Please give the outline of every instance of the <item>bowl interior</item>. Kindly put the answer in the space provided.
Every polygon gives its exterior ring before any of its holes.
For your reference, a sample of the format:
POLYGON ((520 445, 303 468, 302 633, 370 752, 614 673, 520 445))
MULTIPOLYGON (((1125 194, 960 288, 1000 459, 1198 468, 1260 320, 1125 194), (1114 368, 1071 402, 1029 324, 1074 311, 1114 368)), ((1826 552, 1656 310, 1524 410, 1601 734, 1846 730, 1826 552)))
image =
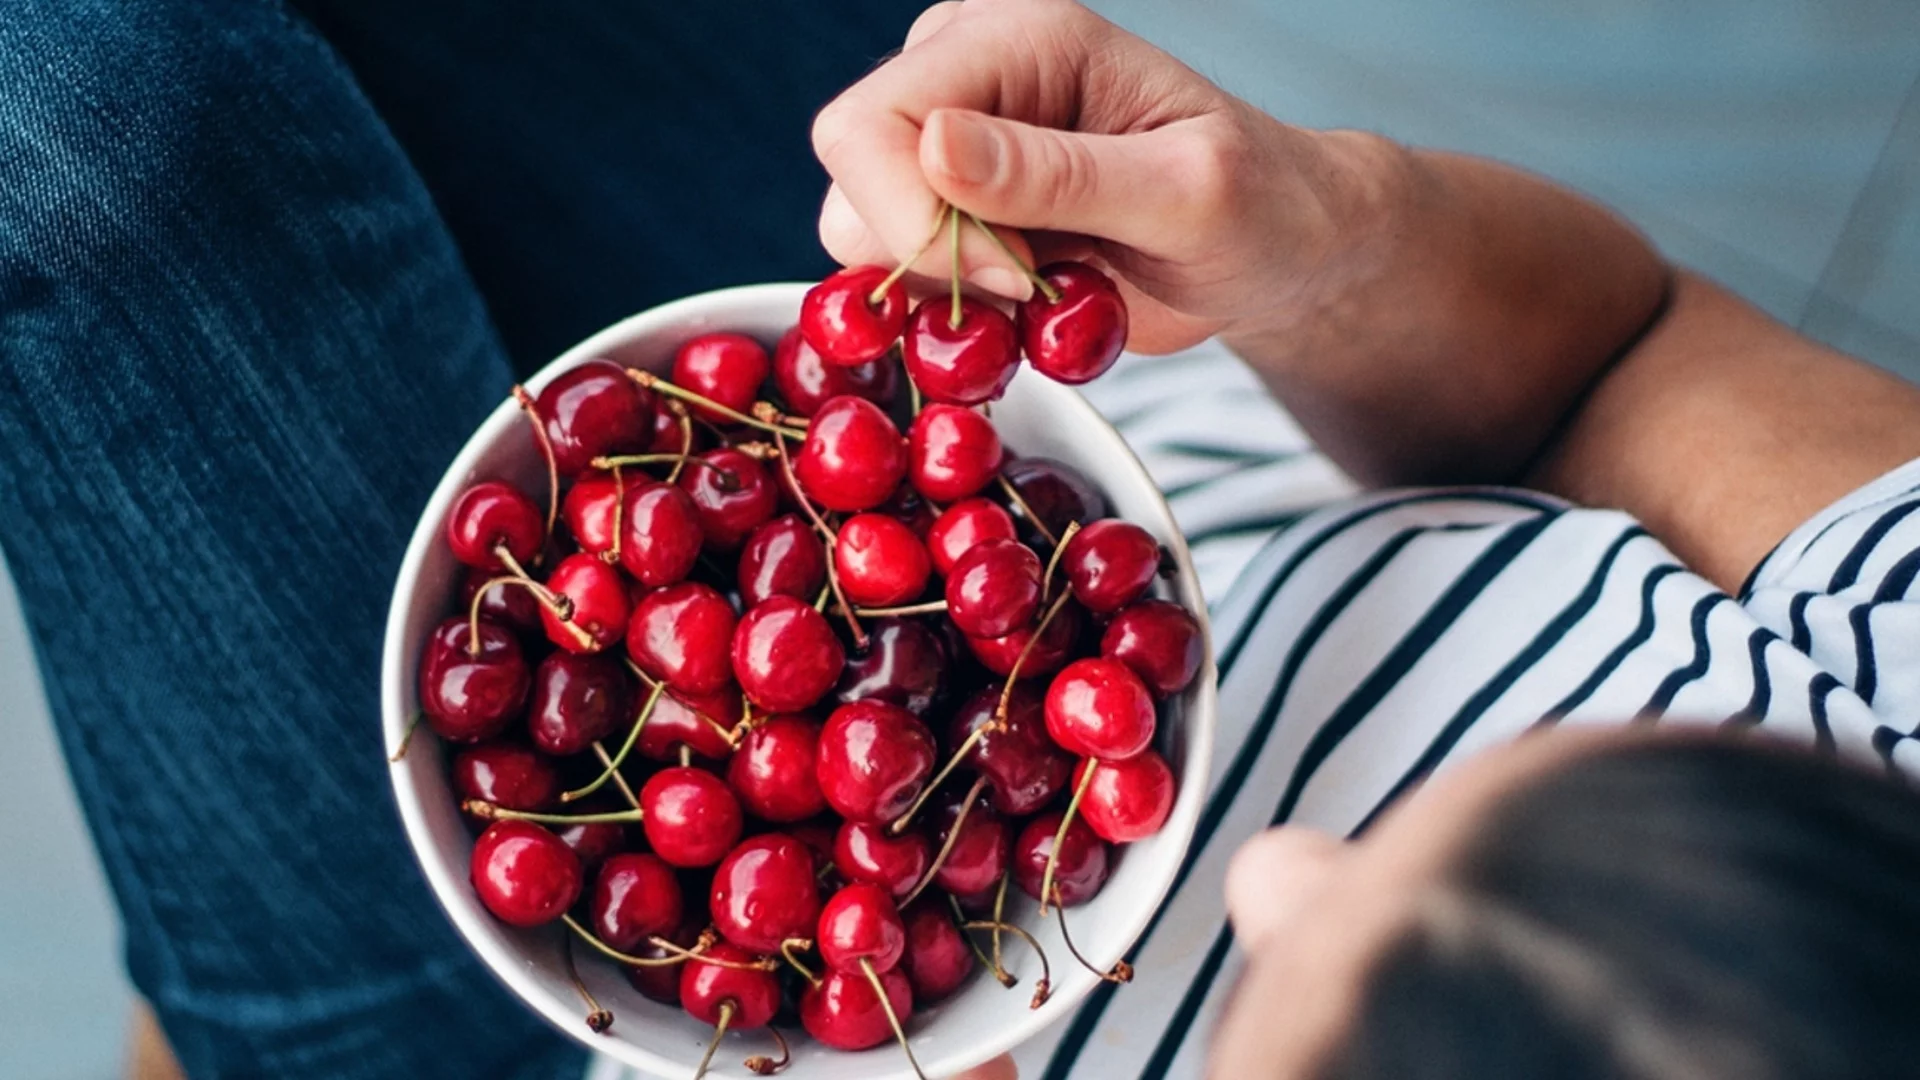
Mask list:
MULTIPOLYGON (((541 1015, 591 1048, 655 1075, 692 1075, 712 1029, 634 992, 619 972, 583 948, 576 950, 583 980, 618 1020, 607 1035, 593 1035, 583 1022, 585 1009, 566 975, 560 927, 521 931, 495 921, 481 906, 467 882, 471 836, 457 810, 439 741, 423 733, 391 771, 398 805, 411 843, 435 894, 462 935, 500 979, 541 1015)), ((544 493, 545 471, 516 405, 506 400, 477 430, 439 483, 411 539, 391 605, 383 662, 383 722, 387 751, 397 748, 417 707, 417 657, 432 627, 451 612, 461 570, 441 540, 447 510, 462 489, 480 479, 507 479, 530 493, 544 493)), ((1075 941, 1092 962, 1105 966, 1120 958, 1140 933, 1170 886, 1193 831, 1206 784, 1214 723, 1214 676, 1209 645, 1207 665, 1193 687, 1164 709, 1159 743, 1180 781, 1175 808, 1163 832, 1126 848, 1102 894, 1071 913, 1075 941)), ((1052 457, 1077 467, 1107 493, 1115 513, 1146 528, 1171 550, 1178 570, 1159 590, 1205 619, 1205 609, 1187 549, 1159 492, 1121 438, 1075 391, 1023 369, 992 414, 1005 442, 1023 455, 1052 457)), ((1054 997, 1038 1011, 1027 1008, 1038 966, 1024 947, 1010 943, 1006 963, 1023 985, 1010 992, 980 975, 949 1000, 917 1012, 908 1025, 916 1054, 931 1076, 948 1075, 1004 1052, 1066 1015, 1097 981, 1070 960, 1052 919, 1042 923, 1023 896, 1010 917, 1037 935, 1053 961, 1054 997)), ((772 342, 795 321, 805 284, 773 284, 729 289, 687 298, 629 318, 580 343, 527 383, 536 392, 558 373, 594 356, 664 372, 677 345, 692 334, 725 328, 772 342)), ((902 1051, 892 1044, 856 1055, 833 1051, 798 1037, 788 1080, 904 1080, 912 1075, 902 1051)), ((741 1062, 750 1055, 776 1052, 762 1032, 730 1036, 709 1075, 748 1078, 741 1062)))

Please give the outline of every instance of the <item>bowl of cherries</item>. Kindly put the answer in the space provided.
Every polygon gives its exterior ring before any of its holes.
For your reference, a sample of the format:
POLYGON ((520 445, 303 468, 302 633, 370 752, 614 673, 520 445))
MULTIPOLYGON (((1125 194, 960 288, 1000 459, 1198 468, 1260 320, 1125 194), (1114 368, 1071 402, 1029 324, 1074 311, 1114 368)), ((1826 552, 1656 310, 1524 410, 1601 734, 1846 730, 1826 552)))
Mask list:
POLYGON ((538 1012, 591 1047, 653 1075, 861 1079, 948 1075, 1005 1052, 1060 1018, 1100 982, 1133 978, 1125 957, 1177 877, 1205 793, 1216 705, 1203 603, 1185 545, 1159 492, 1118 434, 1071 387, 1111 367, 1125 342, 1126 308, 1110 282, 1090 267, 1063 263, 1035 272, 1045 287, 1012 313, 956 291, 911 303, 898 273, 861 266, 816 283, 749 286, 698 295, 630 317, 569 350, 499 405, 449 466, 414 533, 395 589, 383 656, 383 726, 399 810, 424 872, 453 923, 499 979, 538 1012))

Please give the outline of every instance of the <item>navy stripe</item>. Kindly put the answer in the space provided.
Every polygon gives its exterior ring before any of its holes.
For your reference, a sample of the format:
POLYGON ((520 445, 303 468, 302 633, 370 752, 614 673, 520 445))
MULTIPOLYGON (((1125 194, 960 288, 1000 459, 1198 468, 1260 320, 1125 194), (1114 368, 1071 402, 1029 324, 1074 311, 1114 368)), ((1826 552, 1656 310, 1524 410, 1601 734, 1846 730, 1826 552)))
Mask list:
POLYGON ((1796 593, 1789 604, 1790 645, 1798 652, 1809 653, 1811 648, 1811 631, 1806 619, 1806 611, 1811 601, 1816 594, 1808 592, 1796 593))
POLYGON ((1140 1075, 1140 1080, 1161 1080, 1165 1077, 1215 982, 1229 952, 1233 940, 1230 927, 1222 924, 1195 978, 1188 986, 1140 1075))
POLYGON ((1811 680, 1809 690, 1809 704, 1811 720, 1815 729, 1815 745, 1821 752, 1832 754, 1837 746, 1828 721, 1827 705, 1830 694, 1841 685, 1838 679, 1829 673, 1821 672, 1811 680))
POLYGON ((1198 553, 1204 546, 1257 533, 1276 533, 1255 555, 1264 554, 1268 547, 1282 539, 1285 531, 1322 508, 1314 507, 1281 512, 1261 517, 1226 521, 1207 529, 1188 534, 1188 546, 1198 553))
POLYGON ((1856 694, 1870 705, 1877 690, 1877 675, 1870 623, 1876 605, 1872 603, 1862 603, 1854 607, 1849 614, 1849 623, 1854 641, 1856 668, 1852 686, 1856 694))
POLYGON ((1882 515, 1865 531, 1836 570, 1829 585, 1828 592, 1839 593, 1855 583, 1862 568, 1880 542, 1900 521, 1920 508, 1920 499, 1905 503, 1882 515))
POLYGON ((1634 629, 1573 692, 1551 709, 1539 723, 1545 725, 1554 723, 1590 698, 1598 688, 1618 667, 1628 654, 1651 637, 1655 620, 1653 601, 1657 585, 1667 577, 1682 570, 1678 565, 1669 563, 1656 567, 1649 572, 1642 587, 1640 620, 1634 629))
POLYGON ((1748 653, 1754 680, 1754 687, 1748 703, 1741 712, 1729 719, 1728 726, 1739 727, 1751 727, 1762 723, 1770 706, 1772 691, 1770 677, 1765 660, 1766 649, 1780 639, 1770 630, 1762 628, 1751 632, 1748 643, 1748 653))
POLYGON ((1193 495, 1212 485, 1270 465, 1283 463, 1290 455, 1254 458, 1240 455, 1236 464, 1226 468, 1217 470, 1206 476, 1178 485, 1161 489, 1163 497, 1170 502, 1180 498, 1193 495))
POLYGON ((1920 548, 1904 556, 1891 567, 1872 597, 1875 602, 1884 603, 1898 601, 1906 598, 1920 572, 1920 548))
POLYGON ((1731 602, 1731 598, 1722 593, 1712 593, 1696 602, 1690 618, 1690 628, 1694 643, 1694 652, 1688 664, 1671 672, 1662 682, 1635 719, 1652 719, 1664 714, 1681 688, 1707 674, 1711 661, 1711 646, 1707 630, 1708 621, 1713 610, 1721 604, 1731 602))
POLYGON ((1904 777, 1894 765, 1894 751, 1899 743, 1910 736, 1883 725, 1878 725, 1871 738, 1871 746, 1883 760, 1888 771, 1896 777, 1904 777))
POLYGON ((1252 451, 1239 447, 1205 444, 1186 439, 1174 439, 1157 442, 1148 441, 1142 445, 1147 452, 1157 454, 1166 453, 1210 460, 1227 461, 1249 460, 1266 463, 1295 459, 1315 453, 1309 448, 1276 452, 1270 451, 1252 451))

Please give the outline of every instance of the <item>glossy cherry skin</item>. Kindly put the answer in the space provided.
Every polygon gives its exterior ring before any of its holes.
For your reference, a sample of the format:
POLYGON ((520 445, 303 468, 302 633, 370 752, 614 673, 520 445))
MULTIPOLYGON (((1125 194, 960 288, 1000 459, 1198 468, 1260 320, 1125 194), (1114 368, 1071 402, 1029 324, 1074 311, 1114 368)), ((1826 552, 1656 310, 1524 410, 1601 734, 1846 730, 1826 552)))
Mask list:
POLYGON ((709 907, 715 928, 726 940, 748 951, 765 955, 777 953, 783 941, 811 938, 821 907, 812 851, 802 842, 784 833, 764 833, 745 840, 725 856, 713 878, 709 907))
POLYGON ((1048 689, 1045 708, 1047 732, 1054 742, 1070 753, 1116 761, 1127 759, 1146 749, 1155 733, 1155 704, 1144 684, 1123 664, 1100 656, 1074 661, 1054 677, 1048 689))
POLYGON ((906 948, 906 931, 891 895, 880 887, 865 883, 854 883, 843 887, 827 900, 821 909, 815 941, 825 964, 832 970, 860 972, 862 959, 879 972, 889 971, 899 964, 906 948))
POLYGON ((1178 693, 1191 684, 1204 662, 1204 645, 1197 619, 1182 606, 1167 601, 1148 599, 1130 605, 1120 611, 1109 624, 1100 641, 1101 655, 1125 664, 1138 675, 1151 692, 1163 697, 1178 693))
POLYGON ((470 874, 477 896, 494 916, 511 925, 529 928, 556 920, 572 906, 581 893, 584 875, 579 861, 572 851, 550 832, 534 824, 518 821, 497 821, 477 839, 471 855, 470 874))
POLYGON ((679 487, 642 479, 638 484, 629 482, 621 512, 619 561, 623 569, 648 588, 660 588, 683 581, 696 565, 705 538, 700 513, 692 497, 679 487))
POLYGON ((906 440, 883 411, 874 404, 859 397, 843 396, 828 400, 814 416, 794 467, 796 478, 807 497, 820 506, 836 512, 853 513, 875 508, 888 500, 906 474, 908 459, 906 440))
POLYGON ((840 677, 844 661, 844 649, 824 616, 807 603, 789 596, 774 596, 757 605, 739 620, 731 642, 731 668, 745 696, 764 712, 796 712, 811 707, 831 690, 840 677))
POLYGON ((941 503, 951 503, 975 495, 990 484, 1003 463, 1003 447, 992 422, 972 409, 937 403, 926 406, 909 428, 909 479, 924 496, 941 503))
MULTIPOLYGON (((590 869, 603 863, 607 858, 623 851, 627 845, 626 829, 619 823, 592 822, 553 827, 554 834, 573 851, 585 868, 590 869)), ((604 804, 593 808, 596 812, 613 808, 604 804)))
POLYGON ((847 881, 869 883, 885 889, 896 900, 905 898, 931 866, 932 850, 928 837, 914 829, 896 836, 883 824, 843 822, 835 834, 833 848, 833 865, 847 881))
POLYGON ((948 618, 968 637, 999 638, 1031 623, 1040 605, 1042 565, 1036 553, 1018 542, 999 540, 981 543, 958 558, 947 578, 945 588, 948 618))
POLYGON ((820 726, 802 716, 778 715, 761 723, 746 734, 728 761, 727 780, 747 812, 763 820, 781 824, 800 822, 819 814, 827 808, 814 769, 820 726))
POLYGON ((799 515, 787 514, 772 519, 756 528, 748 537, 741 551, 737 579, 742 602, 750 608, 775 595, 784 595, 811 602, 826 582, 826 550, 817 533, 799 515))
MULTIPOLYGON (((1008 868, 1011 837, 1007 823, 988 805, 976 804, 968 813, 945 859, 935 873, 934 885, 956 895, 971 895, 992 889, 1008 868)), ((939 839, 935 845, 936 852, 943 845, 958 816, 958 800, 952 800, 936 808, 931 818, 939 839)))
POLYGON ((1164 758, 1150 749, 1123 761, 1082 760, 1076 768, 1072 782, 1076 789, 1090 767, 1095 771, 1082 800, 1080 812, 1097 835, 1112 843, 1130 843, 1155 834, 1164 826, 1175 800, 1175 779, 1164 758))
POLYGON ((589 924, 598 938, 620 951, 632 950, 649 936, 668 934, 681 924, 684 905, 679 881, 674 869, 655 855, 630 853, 613 855, 603 863, 588 900, 589 924))
MULTIPOLYGON (((1081 818, 1076 817, 1068 827, 1055 872, 1054 883, 1056 896, 1062 906, 1075 906, 1093 898, 1104 885, 1109 871, 1110 849, 1081 818)), ((1015 884, 1030 897, 1039 900, 1046 867, 1063 814, 1055 810, 1031 819, 1015 840, 1012 859, 1012 872, 1015 884)))
POLYGON ((1021 656, 1038 628, 1034 625, 1024 626, 998 638, 967 638, 967 645, 973 654, 988 671, 1001 676, 1010 676, 1018 661, 1020 678, 1025 679, 1043 676, 1057 671, 1074 656, 1086 618, 1084 611, 1078 604, 1068 602, 1059 610, 1022 661, 1021 656))
POLYGON ((549 589, 566 597, 572 603, 569 617, 564 623, 550 610, 542 609, 542 623, 548 638, 564 649, 578 653, 599 652, 617 643, 625 632, 630 612, 630 603, 626 585, 617 571, 596 556, 584 552, 565 557, 544 582, 549 589))
MULTIPOLYGON (((728 1030, 749 1030, 764 1027, 778 1014, 781 1004, 781 991, 775 971, 742 968, 690 961, 680 967, 680 1004, 690 1015, 704 1023, 717 1027, 725 1005, 733 1006, 728 1018, 728 1030)), ((752 963, 759 958, 749 951, 725 942, 717 942, 705 953, 715 960, 736 964, 752 963)))
POLYGON ((664 681, 673 689, 696 695, 716 692, 732 681, 730 653, 737 620, 733 608, 715 589, 697 582, 684 582, 649 593, 634 609, 627 631, 627 650, 636 664, 650 676, 664 681))
POLYGON ((581 551, 598 554, 612 550, 616 537, 614 527, 623 487, 637 487, 650 483, 644 475, 623 476, 618 483, 610 472, 590 471, 577 478, 561 503, 560 519, 581 551))
POLYGON ((961 986, 974 969, 975 959, 962 934, 942 905, 924 899, 918 900, 902 914, 908 943, 899 969, 908 977, 915 1002, 922 1005, 931 1004, 949 996, 961 986))
POLYGON ((885 281, 891 271, 879 266, 860 266, 841 269, 810 289, 803 299, 798 327, 804 338, 824 359, 839 366, 853 366, 881 359, 900 338, 907 320, 909 302, 904 284, 896 281, 882 294, 880 304, 870 304, 873 292, 885 281))
POLYGON ((1059 292, 1059 300, 1050 300, 1038 290, 1016 309, 1017 328, 1023 352, 1035 369, 1057 381, 1073 385, 1085 384, 1110 369, 1123 351, 1128 335, 1128 309, 1117 287, 1105 274, 1081 262, 1059 262, 1040 268, 1038 274, 1059 292))
MULTIPOLYGON (((990 805, 1003 814, 1020 817, 1042 810, 1066 785, 1073 763, 1072 758, 1053 744, 1044 731, 1044 698, 1038 690, 1024 684, 1015 686, 1009 698, 1005 730, 987 730, 969 752, 965 763, 987 779, 990 805)), ((956 710, 950 722, 948 745, 956 748, 976 729, 992 723, 1000 690, 990 686, 976 692, 956 710)))
POLYGON ((454 616, 441 623, 430 636, 421 656, 418 690, 421 708, 429 726, 444 739, 455 742, 478 742, 504 731, 525 703, 530 685, 529 669, 519 642, 510 630, 484 618, 478 622, 480 651, 476 654, 468 652, 472 640, 467 618, 454 616))
MULTIPOLYGON (((893 1028, 866 973, 829 970, 818 986, 809 987, 801 997, 800 1011, 802 1027, 819 1042, 838 1050, 854 1051, 870 1048, 894 1039, 893 1028)), ((878 974, 896 1018, 904 1027, 912 1013, 913 1001, 911 988, 906 976, 897 969, 878 974)))
POLYGON ((849 821, 879 824, 889 823, 906 811, 920 793, 935 767, 936 743, 923 724, 908 711, 879 701, 860 701, 840 706, 830 715, 823 728, 816 761, 816 774, 828 805, 849 821))
POLYGON ((469 487, 457 498, 449 512, 446 527, 447 544, 454 557, 467 566, 490 570, 503 570, 507 564, 499 557, 497 549, 504 546, 512 557, 524 565, 539 553, 545 538, 544 512, 528 497, 509 485, 498 482, 482 482, 469 487))
MULTIPOLYGON (((625 971, 630 985, 648 999, 668 1005, 679 1006, 681 1001, 680 988, 685 964, 670 965, 626 966, 625 971)), ((690 949, 698 940, 698 929, 690 923, 685 923, 671 932, 658 936, 683 949, 690 949)), ((669 950, 645 940, 625 952, 643 959, 663 959, 673 954, 669 950)))
MULTIPOLYGON (((520 632, 541 632, 540 608, 532 593, 526 588, 513 584, 500 583, 488 588, 480 606, 480 615, 520 632)), ((479 568, 469 568, 463 581, 459 611, 470 612, 475 592, 500 576, 479 568)))
POLYGON ((560 757, 583 752, 598 740, 631 723, 634 715, 631 678, 616 658, 573 654, 562 651, 549 654, 535 670, 527 718, 528 732, 535 746, 544 753, 560 757))
POLYGON ((1071 521, 1084 523, 1108 516, 1108 505, 1104 496, 1078 471, 1058 461, 1036 457, 1023 457, 1006 462, 1002 473, 1055 537, 1060 536, 1071 521))
MULTIPOLYGON (((761 386, 771 371, 771 361, 765 348, 752 338, 737 333, 714 332, 696 336, 682 344, 674 356, 670 378, 674 384, 740 413, 749 413, 761 386)), ((722 426, 732 423, 726 416, 702 406, 690 405, 694 414, 722 426)))
POLYGON ((958 559, 974 547, 993 540, 1015 541, 1017 536, 1013 519, 1004 508, 984 498, 971 498, 954 503, 939 515, 927 533, 926 542, 935 570, 943 576, 949 575, 958 559))
POLYGON ((761 463, 739 450, 723 447, 699 455, 699 460, 710 463, 712 467, 690 465, 681 473, 678 483, 694 502, 707 546, 718 551, 736 551, 751 532, 772 517, 778 508, 779 496, 771 477, 761 463))
POLYGON ((1000 397, 1016 373, 1019 360, 1018 336, 1013 321, 994 306, 975 297, 962 297, 960 326, 952 326, 950 297, 934 296, 922 301, 914 310, 903 333, 902 357, 905 370, 929 401, 974 406, 1000 397))
POLYGON ((853 515, 840 526, 833 554, 841 586, 850 603, 865 607, 890 607, 911 602, 921 595, 931 574, 931 559, 923 543, 906 525, 892 517, 872 512, 853 515))
POLYGON ((891 617, 867 622, 868 640, 867 650, 849 655, 833 696, 842 704, 860 700, 879 700, 922 716, 941 699, 951 662, 939 635, 914 618, 891 617))
POLYGON ((779 340, 773 359, 772 376, 789 414, 810 418, 829 398, 846 394, 862 397, 885 407, 897 393, 898 367, 886 357, 852 367, 828 363, 804 338, 796 325, 779 340))
POLYGON ((558 774, 550 761, 529 747, 510 742, 492 742, 468 748, 455 755, 451 769, 454 786, 462 798, 481 801, 511 810, 538 811, 552 803, 560 791, 558 774))
POLYGON ((1061 562, 1076 600, 1097 615, 1112 614, 1147 593, 1158 571, 1162 555, 1158 542, 1140 526, 1120 519, 1106 518, 1088 523, 1068 541, 1061 562))
POLYGON ((537 397, 534 410, 541 419, 560 474, 568 478, 585 471, 594 457, 642 452, 651 442, 654 429, 655 395, 634 382, 620 365, 604 359, 590 360, 558 376, 537 397))
POLYGON ((725 782, 711 772, 692 766, 673 766, 652 775, 641 789, 640 799, 645 837, 653 852, 670 865, 682 868, 695 868, 715 865, 726 855, 742 834, 744 823, 740 804, 725 782))
POLYGON ((700 757, 716 760, 725 759, 733 749, 727 733, 743 717, 743 702, 737 687, 729 686, 713 694, 693 695, 670 691, 660 697, 639 737, 636 750, 645 757, 657 761, 676 761, 683 745, 700 757))

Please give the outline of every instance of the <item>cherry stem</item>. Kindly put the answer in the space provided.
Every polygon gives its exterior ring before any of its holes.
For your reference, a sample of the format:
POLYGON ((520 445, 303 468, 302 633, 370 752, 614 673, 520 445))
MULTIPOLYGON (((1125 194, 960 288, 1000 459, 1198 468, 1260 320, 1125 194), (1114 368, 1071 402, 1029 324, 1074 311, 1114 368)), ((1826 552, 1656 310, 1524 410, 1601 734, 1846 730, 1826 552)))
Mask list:
POLYGON ((986 776, 979 776, 967 793, 953 822, 946 832, 939 850, 926 871, 905 898, 900 902, 899 907, 904 908, 912 903, 932 882, 949 857, 975 802, 986 787, 987 781, 986 776))
MULTIPOLYGON (((1005 904, 1011 879, 1010 871, 1002 873, 997 890, 992 915, 996 924, 1005 922, 1005 904)), ((1002 942, 1000 930, 996 927, 992 937, 992 949, 993 963, 996 968, 1002 965, 1002 942)))
POLYGON ((504 575, 492 578, 484 582, 476 591, 470 604, 469 619, 469 655, 478 656, 481 650, 479 631, 479 621, 484 597, 489 590, 500 585, 511 584, 532 589, 538 596, 538 591, 521 578, 511 575, 504 575))
POLYGON ((1051 596, 1055 572, 1062 559, 1066 547, 1081 528, 1079 521, 1070 521, 1068 525, 1062 532, 1050 556, 1043 575, 1041 595, 1043 599, 1051 596))
POLYGON ((869 640, 842 589, 837 571, 835 553, 837 538, 801 487, 793 470, 791 458, 784 440, 774 440, 783 475, 801 508, 825 543, 827 557, 825 561, 828 586, 846 620, 856 649, 864 652, 869 640))
POLYGON ((1061 299, 1061 293, 1032 267, 1027 264, 989 225, 970 211, 967 215, 970 221, 994 243, 1022 272, 1046 298, 1049 303, 1058 303, 1061 299))
POLYGON ((682 768, 690 768, 692 765, 692 748, 688 744, 682 743, 678 747, 679 766, 682 768))
POLYGON ((760 420, 783 427, 803 430, 810 427, 810 418, 799 417, 784 413, 770 402, 762 400, 754 403, 752 407, 753 415, 760 420))
MULTIPOLYGON (((1019 936, 1033 949, 1042 966, 1042 975, 1035 989, 1030 1008, 1035 1009, 1040 1007, 1050 998, 1051 990, 1050 964, 1044 951, 1033 935, 1016 925, 1003 922, 997 918, 992 921, 964 921, 959 928, 963 931, 992 931, 996 937, 1003 931, 1019 936)), ((1005 983, 1010 988, 1013 983, 1005 983)))
POLYGON ((942 613, 947 611, 947 602, 943 599, 905 606, 869 608, 863 607, 853 609, 860 618, 875 618, 899 616, 912 616, 942 613))
POLYGON ((646 942, 668 954, 662 957, 645 958, 623 953, 602 941, 584 927, 571 914, 562 914, 561 919, 582 941, 609 958, 625 965, 637 967, 666 967, 691 962, 737 970, 756 971, 773 971, 778 966, 769 959, 747 962, 723 960, 705 954, 714 941, 711 931, 705 932, 691 950, 659 936, 649 936, 646 942))
MULTIPOLYGON (((995 960, 990 959, 973 938, 964 932, 960 935, 982 966, 988 969, 991 975, 1005 988, 1010 989, 1018 983, 1017 978, 1010 974, 995 960)), ((957 898, 949 894, 948 899, 957 926, 964 926, 970 921, 957 898)))
POLYGON ((691 415, 682 402, 670 399, 667 403, 669 409, 675 416, 681 431, 681 448, 678 458, 666 478, 666 482, 673 483, 677 481, 686 463, 691 458, 693 443, 693 428, 691 415))
POLYGON ((780 947, 781 957, 815 988, 820 986, 821 980, 810 968, 794 954, 798 951, 804 951, 813 948, 813 942, 800 938, 790 938, 782 941, 780 947))
POLYGON ((595 457, 590 463, 593 467, 605 469, 617 469, 622 466, 638 466, 673 463, 677 469, 685 465, 699 465, 716 473, 718 486, 724 492, 732 492, 740 490, 739 478, 729 469, 700 457, 689 457, 681 453, 649 453, 645 454, 595 457))
MULTIPOLYGON (((704 712, 695 710, 695 714, 717 734, 731 744, 736 741, 732 730, 704 712)), ((650 689, 665 685, 661 681, 654 679, 630 658, 626 658, 626 665, 635 676, 650 689)), ((683 705, 691 709, 691 705, 680 699, 676 698, 683 705)))
POLYGON ((933 245, 938 240, 943 229, 949 212, 948 205, 943 201, 937 205, 934 226, 927 238, 917 250, 884 278, 868 296, 867 300, 869 307, 877 307, 885 300, 885 295, 933 245))
POLYGON ((625 491, 624 477, 621 465, 613 464, 611 471, 616 487, 616 494, 611 531, 612 537, 609 549, 602 553, 602 559, 610 564, 618 564, 621 555, 625 491))
POLYGON ((1063 591, 1047 609, 1010 667, 1007 678, 997 701, 994 716, 996 724, 1004 725, 1010 704, 1011 694, 1027 661, 1050 624, 1057 616, 1071 597, 1071 592, 1063 591))
POLYGON ((786 1068, 791 1062, 790 1048, 785 1038, 776 1027, 769 1026, 766 1031, 777 1043, 781 1056, 777 1061, 762 1055, 756 1055, 748 1058, 742 1063, 749 1071, 761 1076, 771 1076, 786 1068))
POLYGON ((1001 489, 1032 526, 1050 545, 1058 547, 1059 541, 1052 532, 1032 509, 1014 485, 1002 473, 995 476, 1001 489))
POLYGON ((512 389, 512 395, 531 423, 545 462, 549 483, 549 498, 545 530, 546 539, 551 539, 557 518, 559 499, 559 485, 557 459, 543 421, 538 412, 533 398, 523 385, 515 384, 512 389))
POLYGON ((575 815, 567 815, 511 810, 486 801, 468 799, 461 803, 462 810, 482 820, 495 821, 524 821, 542 824, 568 826, 580 824, 613 823, 640 822, 644 817, 638 808, 622 811, 613 811, 575 815))
POLYGON ((600 1005, 579 975, 575 959, 573 937, 567 937, 564 943, 564 957, 568 977, 577 993, 582 997, 589 1011, 585 1019, 587 1026, 596 1034, 605 1034, 614 1024, 614 1015, 600 1005))
POLYGON ((991 724, 982 724, 973 730, 926 785, 906 811, 889 826, 889 832, 893 835, 901 835, 930 797, 979 742, 991 724))
POLYGON ((1054 911, 1058 921, 1063 940, 1072 956, 1079 964, 1105 981, 1121 984, 1130 983, 1133 977, 1133 968, 1126 960, 1117 961, 1112 968, 1104 971, 1091 964, 1079 951, 1073 942, 1067 927, 1064 903, 1060 902, 1057 890, 1053 896, 1056 902, 1054 911))
POLYGON ((736 1008, 735 1003, 730 999, 720 1003, 718 1018, 713 1037, 696 1069, 693 1080, 701 1080, 706 1074, 712 1060, 727 1031, 736 1008))
MULTIPOLYGON (((639 804, 635 794, 622 774, 615 770, 612 775, 612 780, 630 806, 639 810, 639 804)), ((614 761, 608 754, 601 742, 597 741, 593 743, 593 751, 603 766, 614 766, 614 761)))
POLYGON ((916 1076, 921 1080, 928 1080, 914 1055, 907 1037, 881 980, 868 958, 862 957, 859 962, 862 970, 875 991, 878 1002, 886 1016, 916 1076))
POLYGON ((827 601, 831 594, 831 590, 827 585, 823 584, 819 592, 813 605, 816 611, 824 612, 827 601))
POLYGON ((957 331, 963 323, 962 298, 960 279, 960 211, 955 207, 949 212, 950 234, 950 254, 951 304, 949 328, 957 331))
POLYGON ((593 780, 583 787, 562 793, 558 799, 563 804, 573 802, 595 793, 616 775, 636 744, 638 736, 648 720, 665 688, 664 684, 658 684, 651 691, 621 747, 611 760, 605 762, 603 771, 593 780))
POLYGON ((1088 764, 1055 833, 1043 876, 1039 914, 1043 917, 1047 914, 1049 898, 1057 898, 1054 882, 1058 861, 1068 830, 1074 820, 1098 766, 1096 759, 1088 759, 1088 764))
POLYGON ((389 757, 390 764, 397 764, 406 757, 415 733, 421 725, 424 719, 424 713, 420 711, 415 711, 412 716, 398 746, 389 757))
POLYGON ((734 422, 770 432, 777 435, 782 434, 782 429, 714 401, 693 391, 688 390, 649 372, 638 369, 627 369, 627 375, 641 386, 700 407, 734 422))
MULTIPOLYGON (((531 591, 537 601, 562 625, 566 627, 576 642, 584 648, 590 648, 594 643, 590 635, 572 622, 573 604, 571 599, 534 580, 505 546, 501 545, 495 548, 494 555, 503 562, 512 573, 514 580, 531 591)), ((478 593, 474 612, 478 610, 478 593)))
POLYGON ((909 385, 911 414, 917 418, 923 410, 923 402, 922 393, 917 383, 908 372, 907 379, 909 385))

